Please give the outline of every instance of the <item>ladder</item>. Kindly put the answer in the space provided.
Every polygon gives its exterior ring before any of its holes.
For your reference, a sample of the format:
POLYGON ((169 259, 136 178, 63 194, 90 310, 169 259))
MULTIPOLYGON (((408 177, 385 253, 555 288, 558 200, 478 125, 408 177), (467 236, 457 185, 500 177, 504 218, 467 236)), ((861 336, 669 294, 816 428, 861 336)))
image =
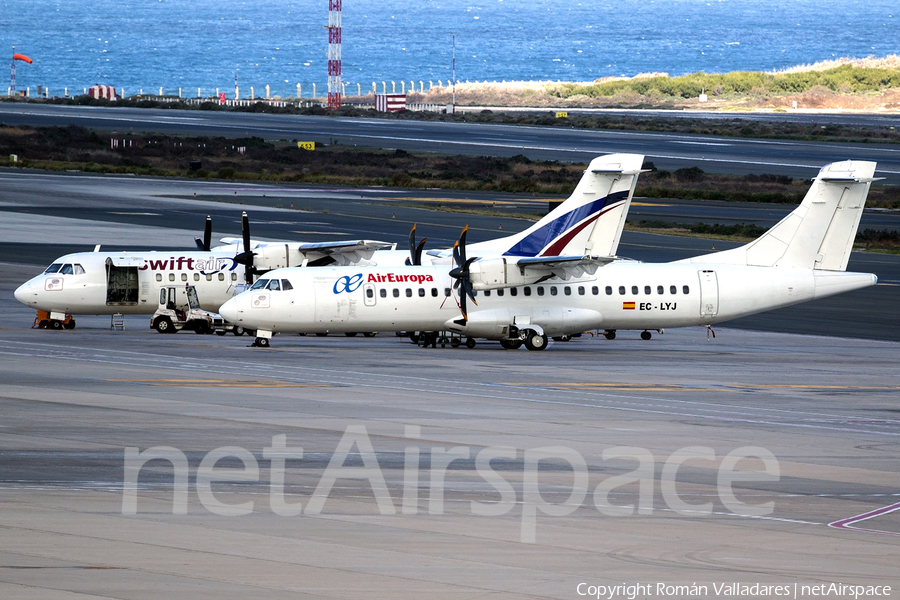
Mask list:
POLYGON ((120 313, 111 315, 111 322, 110 329, 118 331, 124 331, 125 327, 124 320, 124 315, 120 313))

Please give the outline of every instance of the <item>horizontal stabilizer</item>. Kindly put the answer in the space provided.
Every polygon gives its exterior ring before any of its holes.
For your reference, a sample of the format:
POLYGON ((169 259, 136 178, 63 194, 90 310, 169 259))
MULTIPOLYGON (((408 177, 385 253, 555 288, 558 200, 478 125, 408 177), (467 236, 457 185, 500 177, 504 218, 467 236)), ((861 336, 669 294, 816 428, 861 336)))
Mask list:
POLYGON ((682 262, 713 264, 733 264, 753 266, 778 266, 837 271, 845 271, 856 234, 874 172, 876 163, 867 161, 844 161, 827 165, 821 169, 800 206, 756 240, 739 248, 692 258, 682 262))

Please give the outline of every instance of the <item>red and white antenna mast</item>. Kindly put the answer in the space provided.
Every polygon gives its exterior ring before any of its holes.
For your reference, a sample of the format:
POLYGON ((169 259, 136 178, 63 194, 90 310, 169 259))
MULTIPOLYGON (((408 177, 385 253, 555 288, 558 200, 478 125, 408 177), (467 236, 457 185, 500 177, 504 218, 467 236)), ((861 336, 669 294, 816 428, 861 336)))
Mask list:
POLYGON ((341 49, 342 0, 329 0, 328 48, 328 109, 336 109, 341 107, 342 86, 341 49))

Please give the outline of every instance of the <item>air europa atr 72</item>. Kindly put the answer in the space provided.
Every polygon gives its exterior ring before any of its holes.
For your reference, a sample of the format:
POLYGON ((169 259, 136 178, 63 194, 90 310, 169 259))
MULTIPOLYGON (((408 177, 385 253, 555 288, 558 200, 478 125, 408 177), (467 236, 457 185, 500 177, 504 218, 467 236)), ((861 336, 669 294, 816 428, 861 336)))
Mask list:
POLYGON ((581 259, 513 256, 467 258, 464 234, 455 250, 455 267, 432 266, 301 269, 279 269, 268 273, 252 288, 225 303, 219 311, 227 320, 258 332, 257 345, 266 345, 273 332, 390 331, 455 332, 462 336, 496 339, 509 349, 523 344, 532 351, 546 348, 548 336, 566 335, 586 330, 651 329, 711 324, 873 285, 878 281, 874 274, 845 272, 875 166, 875 162, 843 161, 822 167, 800 206, 755 241, 734 249, 663 264, 649 264, 584 255, 581 259))
MULTIPOLYGON (((157 309, 160 290, 175 285, 194 284, 202 309, 214 311, 231 298, 239 282, 253 283, 256 276, 277 268, 291 266, 402 266, 409 257, 414 264, 450 264, 451 251, 432 250, 422 256, 423 245, 412 242, 409 252, 389 249, 393 244, 369 240, 302 243, 259 242, 250 239, 248 219, 245 212, 242 218, 242 238, 223 238, 224 247, 210 248, 211 224, 208 219, 204 240, 197 240, 199 251, 176 253, 83 252, 59 257, 43 272, 18 288, 14 295, 23 304, 50 313, 51 327, 59 329, 69 315, 134 314, 153 314, 157 309)), ((580 256, 587 252, 612 258, 616 251, 643 160, 643 155, 614 154, 595 158, 568 199, 525 232, 471 245, 482 256, 499 256, 505 253, 544 258, 570 254, 580 256)))

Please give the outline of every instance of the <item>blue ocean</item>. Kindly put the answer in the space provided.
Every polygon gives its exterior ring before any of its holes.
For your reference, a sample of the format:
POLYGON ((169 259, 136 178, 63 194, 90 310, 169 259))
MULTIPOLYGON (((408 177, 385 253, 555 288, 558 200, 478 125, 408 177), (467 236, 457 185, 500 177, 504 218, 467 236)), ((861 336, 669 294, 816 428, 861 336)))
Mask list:
MULTIPOLYGON (((350 92, 359 82, 365 91, 376 81, 421 81, 449 81, 455 34, 457 78, 462 81, 543 80, 587 81, 606 76, 661 72, 677 75, 697 71, 772 70, 841 57, 883 56, 900 53, 900 6, 896 0, 605 0, 583 1, 543 0, 343 0, 343 77, 350 92)), ((139 90, 174 93, 181 87, 188 95, 233 89, 235 76, 243 91, 254 85, 258 96, 269 84, 272 95, 294 94, 298 82, 308 97, 315 82, 320 95, 326 86, 328 0, 0 0, 0 47, 11 60, 13 49, 34 59, 32 65, 17 63, 18 88, 47 86, 53 95, 103 82, 132 94, 139 90)))

